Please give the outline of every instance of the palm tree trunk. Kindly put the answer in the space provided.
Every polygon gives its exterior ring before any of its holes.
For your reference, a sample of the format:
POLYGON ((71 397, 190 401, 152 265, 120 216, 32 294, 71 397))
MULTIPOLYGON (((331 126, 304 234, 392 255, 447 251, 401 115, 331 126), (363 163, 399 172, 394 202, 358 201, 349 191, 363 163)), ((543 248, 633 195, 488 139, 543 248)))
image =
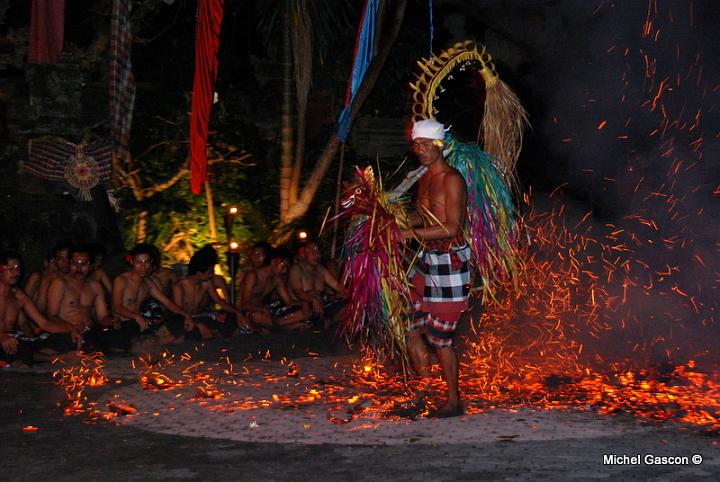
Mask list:
POLYGON ((148 211, 141 211, 138 215, 135 230, 135 243, 137 244, 146 242, 147 239, 148 211))
POLYGON ((283 223, 286 218, 290 207, 290 189, 293 171, 293 127, 292 123, 293 99, 292 91, 293 85, 291 51, 291 41, 289 29, 290 25, 290 15, 288 9, 284 9, 283 18, 284 26, 283 30, 282 61, 282 100, 280 178, 280 218, 283 223))
POLYGON ((309 91, 311 86, 313 62, 312 54, 313 50, 313 38, 310 17, 306 7, 306 2, 302 1, 297 3, 297 10, 293 11, 291 26, 293 62, 295 70, 296 104, 297 120, 295 134, 295 151, 293 168, 289 194, 289 200, 290 206, 297 201, 300 180, 304 158, 306 125, 307 103, 309 91))
POLYGON ((214 207, 214 203, 211 186, 209 180, 205 182, 205 189, 207 205, 208 217, 210 236, 212 241, 215 242, 217 241, 217 235, 215 213, 214 207))

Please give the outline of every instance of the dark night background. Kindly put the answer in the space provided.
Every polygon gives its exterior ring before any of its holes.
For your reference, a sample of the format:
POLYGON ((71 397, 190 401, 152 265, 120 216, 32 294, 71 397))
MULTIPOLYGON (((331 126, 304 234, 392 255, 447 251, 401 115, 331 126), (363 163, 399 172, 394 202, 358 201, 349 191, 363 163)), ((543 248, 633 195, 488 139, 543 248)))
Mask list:
MULTIPOLYGON (((569 226, 582 217, 600 233, 630 232, 633 266, 656 280, 654 291, 631 302, 633 316, 662 337, 673 323, 683 322, 690 339, 717 329, 720 169, 717 161, 720 54, 716 34, 720 8, 713 0, 540 0, 506 1, 434 0, 434 52, 468 38, 485 44, 495 58, 501 78, 516 90, 529 112, 531 125, 518 167, 523 188, 531 191, 535 211, 548 211, 561 205, 569 226), (698 307, 671 297, 677 290, 695 297, 698 307)), ((17 163, 23 159, 27 138, 49 133, 75 138, 89 126, 102 133, 106 111, 106 54, 92 55, 92 45, 101 45, 110 23, 103 10, 109 2, 66 1, 66 52, 73 52, 81 80, 82 108, 72 116, 46 116, 28 107, 30 98, 37 95, 23 57, 23 31, 29 23, 29 1, 0 1, 1 64, 0 187, 7 202, 0 210, 4 243, 37 255, 59 236, 69 235, 67 216, 77 216, 77 203, 55 190, 17 177, 17 163), (16 216, 31 199, 36 211, 22 215, 36 228, 26 230, 16 216)), ((220 101, 213 109, 211 129, 217 138, 251 153, 253 166, 226 172, 228 193, 247 208, 243 222, 250 239, 266 235, 277 215, 277 179, 280 107, 277 32, 265 36, 257 29, 268 15, 259 2, 226 0, 217 85, 220 101)), ((138 85, 131 148, 136 155, 162 140, 178 140, 155 157, 137 158, 148 179, 163 179, 169 162, 180 167, 186 160, 187 114, 192 86, 195 1, 143 2, 145 11, 136 25, 133 66, 138 85)), ((346 178, 353 164, 365 164, 380 156, 388 171, 401 158, 396 145, 404 143, 401 130, 383 132, 376 143, 368 134, 397 121, 408 124, 411 102, 408 86, 417 59, 428 55, 429 37, 427 1, 410 0, 400 36, 371 95, 360 112, 346 150, 346 178)), ((334 126, 344 96, 361 1, 349 2, 346 25, 316 61, 308 111, 307 156, 310 165, 334 126)), ((482 94, 474 92, 471 78, 461 94, 446 102, 458 110, 451 114, 456 131, 472 135, 482 94)), ((334 196, 336 167, 332 167, 304 223, 317 226, 334 196)), ((176 198, 158 198, 143 207, 159 212, 190 210, 186 185, 176 198)), ((139 208, 126 198, 118 222, 124 231, 139 208)), ((644 275, 633 272, 638 291, 644 275)), ((598 245, 611 241, 602 233, 598 245)))

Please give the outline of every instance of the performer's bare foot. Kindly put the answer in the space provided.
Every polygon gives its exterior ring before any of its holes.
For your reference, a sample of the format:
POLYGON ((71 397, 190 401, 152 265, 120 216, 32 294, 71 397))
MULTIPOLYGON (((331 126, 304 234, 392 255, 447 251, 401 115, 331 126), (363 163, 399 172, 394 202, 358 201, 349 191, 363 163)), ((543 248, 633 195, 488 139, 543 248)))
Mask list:
POLYGON ((426 407, 425 402, 423 398, 413 398, 411 399, 394 403, 393 409, 388 412, 392 415, 404 418, 416 419, 425 411, 426 407))
POLYGON ((446 402, 445 404, 430 414, 430 418, 447 418, 459 416, 464 415, 464 405, 462 401, 458 399, 455 403, 451 403, 451 401, 446 402))
POLYGON ((402 401, 395 402, 390 413, 399 417, 415 419, 421 415, 426 409, 426 404, 425 400, 427 396, 427 392, 424 390, 416 390, 413 394, 412 398, 402 401))

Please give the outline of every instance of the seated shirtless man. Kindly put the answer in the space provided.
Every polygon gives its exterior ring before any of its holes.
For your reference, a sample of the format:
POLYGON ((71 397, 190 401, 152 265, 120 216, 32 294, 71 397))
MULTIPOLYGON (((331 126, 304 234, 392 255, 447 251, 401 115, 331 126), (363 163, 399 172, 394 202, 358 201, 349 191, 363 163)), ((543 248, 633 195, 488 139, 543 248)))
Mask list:
MULTIPOLYGON (((161 265, 161 252, 157 247, 151 244, 147 244, 148 248, 152 251, 152 266, 150 278, 167 298, 172 299, 173 295, 173 287, 180 277, 171 269, 161 265)), ((152 324, 161 324, 166 317, 167 313, 164 304, 152 296, 148 296, 141 305, 140 310, 140 314, 148 320, 152 324)))
MULTIPOLYGON (((218 262, 218 256, 216 251, 212 244, 207 244, 197 251, 195 254, 203 258, 206 262, 211 263, 213 267, 213 271, 210 276, 209 279, 213 289, 224 301, 230 300, 230 289, 224 278, 220 274, 215 274, 214 269, 218 262)), ((208 293, 203 300, 203 305, 209 305, 213 303, 208 293)))
POLYGON ((241 299, 241 306, 256 328, 268 330, 273 327, 289 331, 301 331, 309 328, 307 321, 311 315, 311 311, 308 305, 291 297, 288 291, 284 277, 287 272, 290 261, 286 253, 279 251, 268 256, 269 261, 263 266, 246 274, 243 284, 241 299), (272 303, 266 302, 274 292, 281 299, 272 303))
POLYGON ((246 275, 251 271, 254 271, 266 265, 268 254, 272 251, 272 247, 266 242, 263 241, 254 243, 248 251, 244 266, 238 275, 237 282, 239 298, 241 297, 243 287, 246 275))
POLYGON ((320 262, 321 257, 319 245, 313 241, 309 241, 298 249, 297 260, 289 270, 289 283, 292 295, 299 299, 312 305, 313 315, 322 321, 325 329, 329 328, 332 323, 340 322, 344 315, 344 303, 342 299, 346 296, 345 290, 334 275, 324 266, 320 262))
POLYGON ((105 247, 100 243, 94 243, 89 246, 94 261, 91 267, 89 278, 100 283, 108 298, 112 289, 112 282, 109 276, 103 266, 103 262, 107 253, 105 247))
POLYGON ((51 251, 50 256, 50 263, 54 266, 54 270, 49 271, 47 275, 42 277, 39 283, 36 297, 34 299, 36 305, 41 312, 45 312, 47 305, 47 293, 50 285, 56 277, 63 276, 69 273, 70 269, 69 258, 69 254, 72 244, 65 241, 61 241, 56 244, 51 251))
POLYGON ((56 341, 49 338, 54 334, 70 333, 71 342, 68 348, 72 349, 77 346, 81 339, 80 333, 67 323, 50 321, 38 310, 34 303, 21 289, 16 286, 20 278, 22 261, 20 254, 9 251, 0 251, 0 362, 7 364, 18 363, 29 365, 34 362, 34 351, 45 348, 56 341), (18 319, 21 313, 26 314, 44 333, 36 337, 27 336, 18 330, 18 319))
MULTIPOLYGON (((182 316, 187 331, 191 330, 196 326, 187 312, 178 306, 163 293, 158 283, 151 276, 154 263, 153 259, 154 251, 152 246, 144 243, 135 246, 129 253, 130 270, 115 278, 112 289, 112 311, 120 320, 114 327, 113 348, 129 349, 133 341, 141 334, 155 334, 160 328, 162 320, 145 318, 141 309, 145 300, 151 296, 172 312, 182 316)), ((162 337, 162 341, 174 341, 168 338, 162 337)), ((210 336, 210 331, 206 330, 204 336, 210 336)))
POLYGON ((57 273, 57 269, 53 260, 53 256, 51 251, 49 251, 45 259, 42 271, 39 271, 31 273, 25 282, 23 290, 34 302, 36 300, 40 284, 42 279, 57 273))
POLYGON ((188 266, 188 274, 173 286, 173 296, 175 303, 185 311, 190 314, 195 323, 195 328, 191 331, 183 333, 183 321, 175 319, 167 323, 174 336, 179 337, 183 335, 190 339, 199 339, 203 337, 202 329, 208 329, 218 331, 224 336, 228 337, 240 330, 248 333, 253 331, 243 313, 223 299, 216 290, 212 282, 213 271, 217 258, 217 254, 214 250, 202 249, 193 255, 188 266), (223 311, 217 311, 213 308, 216 303, 223 311), (210 303, 205 302, 206 298, 210 298, 210 303))
MULTIPOLYGON (((28 297, 36 303, 41 282, 44 278, 53 279, 58 273, 54 258, 53 251, 48 251, 44 263, 42 271, 32 272, 25 282, 23 290, 28 297)), ((21 313, 18 321, 20 329, 28 336, 34 336, 32 323, 27 318, 24 313, 21 313)))
POLYGON ((97 335, 102 337, 103 328, 113 327, 114 321, 109 313, 102 285, 90 277, 94 261, 92 247, 75 246, 70 251, 70 271, 67 275, 56 278, 51 284, 48 291, 47 310, 47 317, 52 321, 59 323, 68 323, 81 333, 86 333, 86 338, 93 338, 97 335))
POLYGON ((173 286, 179 279, 178 275, 170 268, 161 265, 161 251, 154 245, 148 243, 149 248, 153 250, 152 258, 153 266, 151 276, 163 293, 169 298, 171 298, 173 293, 173 286))

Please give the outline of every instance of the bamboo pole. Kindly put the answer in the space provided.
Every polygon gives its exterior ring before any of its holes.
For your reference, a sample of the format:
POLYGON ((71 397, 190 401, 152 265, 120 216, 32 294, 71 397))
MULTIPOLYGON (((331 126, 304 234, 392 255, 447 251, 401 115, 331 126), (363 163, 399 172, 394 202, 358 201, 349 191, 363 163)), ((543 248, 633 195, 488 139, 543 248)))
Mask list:
POLYGON ((209 224, 210 235, 213 242, 217 242, 217 236, 214 205, 210 182, 206 180, 205 185, 205 191, 206 195, 207 205, 209 224))
POLYGON ((345 146, 344 142, 341 147, 338 170, 335 201, 334 212, 335 218, 333 224, 333 236, 331 248, 331 258, 334 259, 336 255, 337 237, 339 220, 336 218, 339 210, 339 201, 342 183, 342 177, 344 161, 345 146))

